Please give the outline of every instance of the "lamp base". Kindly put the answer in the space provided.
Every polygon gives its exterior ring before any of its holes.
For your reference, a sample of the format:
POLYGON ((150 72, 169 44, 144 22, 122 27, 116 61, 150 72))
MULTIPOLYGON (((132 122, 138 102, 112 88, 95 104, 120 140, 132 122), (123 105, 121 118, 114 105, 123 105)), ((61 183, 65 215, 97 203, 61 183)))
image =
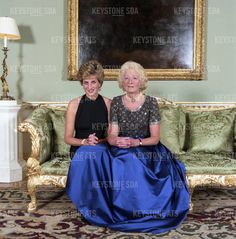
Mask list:
POLYGON ((6 62, 7 57, 7 53, 8 49, 9 48, 5 47, 2 49, 4 53, 4 57, 2 65, 3 67, 3 72, 1 77, 2 85, 2 97, 1 95, 0 100, 15 100, 14 98, 8 95, 9 89, 8 84, 6 78, 8 74, 8 70, 6 62))
POLYGON ((2 96, 1 95, 0 100, 16 100, 12 97, 7 95, 8 96, 2 96))

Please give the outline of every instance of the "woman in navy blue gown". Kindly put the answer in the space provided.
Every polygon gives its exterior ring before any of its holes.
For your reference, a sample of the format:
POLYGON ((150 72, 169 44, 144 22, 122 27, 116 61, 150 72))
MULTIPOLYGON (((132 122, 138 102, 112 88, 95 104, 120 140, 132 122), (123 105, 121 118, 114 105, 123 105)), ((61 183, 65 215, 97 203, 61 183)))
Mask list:
POLYGON ((126 62, 121 68, 119 78, 119 85, 126 93, 113 99, 111 106, 110 125, 108 140, 111 146, 110 148, 104 143, 93 146, 84 146, 79 148, 76 152, 76 156, 73 158, 68 177, 67 193, 85 218, 91 223, 101 226, 108 227, 115 230, 131 232, 150 232, 154 234, 164 232, 176 228, 184 219, 189 209, 189 193, 186 181, 184 165, 176 159, 172 153, 163 145, 159 141, 160 130, 159 126, 160 118, 156 99, 142 93, 146 87, 147 79, 145 72, 142 66, 134 62, 126 62), (86 155, 87 151, 91 154, 86 155), (73 163, 74 160, 77 164, 73 163))

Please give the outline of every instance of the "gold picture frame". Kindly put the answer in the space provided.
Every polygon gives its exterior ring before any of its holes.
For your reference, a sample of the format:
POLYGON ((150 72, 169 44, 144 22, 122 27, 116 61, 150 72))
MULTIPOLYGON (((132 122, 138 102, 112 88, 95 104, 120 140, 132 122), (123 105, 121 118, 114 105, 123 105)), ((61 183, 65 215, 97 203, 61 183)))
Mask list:
MULTIPOLYGON (((179 9, 180 13, 185 14, 190 14, 192 10, 193 24, 188 24, 188 26, 192 27, 193 34, 193 39, 191 39, 192 45, 189 54, 192 58, 189 57, 190 67, 178 67, 157 68, 159 67, 152 68, 148 68, 144 66, 148 76, 149 80, 200 80, 204 79, 204 69, 205 47, 205 18, 206 4, 205 0, 192 0, 194 10, 190 7, 184 8, 179 9)), ((68 80, 76 80, 76 78, 79 66, 79 55, 83 55, 84 53, 79 52, 79 27, 81 27, 81 23, 79 21, 79 5, 81 0, 67 0, 68 13, 67 20, 67 54, 68 80)), ((118 68, 106 67, 107 64, 105 64, 105 80, 112 80, 117 79, 118 72, 118 68)), ((182 0, 183 2, 186 1, 187 5, 189 0, 182 0)), ((96 31, 93 35, 96 37, 96 31)), ((145 53, 145 49, 141 52, 145 53)), ((144 3, 148 4, 148 1, 144 3)), ((83 49, 81 47, 81 52, 83 49)), ((178 57, 181 58, 181 55, 178 57)))

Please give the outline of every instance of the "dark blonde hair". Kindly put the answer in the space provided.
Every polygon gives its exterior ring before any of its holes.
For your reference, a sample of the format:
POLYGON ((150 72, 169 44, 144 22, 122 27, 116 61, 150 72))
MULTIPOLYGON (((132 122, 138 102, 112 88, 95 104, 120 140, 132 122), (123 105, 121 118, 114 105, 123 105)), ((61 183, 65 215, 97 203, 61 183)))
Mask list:
POLYGON ((131 69, 135 71, 139 75, 140 83, 140 91, 144 91, 147 87, 148 78, 147 77, 145 70, 140 64, 133 61, 126 61, 121 67, 121 68, 119 72, 118 79, 119 87, 123 90, 124 90, 123 85, 124 76, 127 70, 131 69))
POLYGON ((98 81, 101 85, 102 86, 104 78, 104 71, 102 66, 99 62, 95 60, 91 60, 81 65, 78 72, 77 77, 78 81, 80 81, 81 85, 83 84, 83 80, 87 77, 91 75, 95 75, 98 81))

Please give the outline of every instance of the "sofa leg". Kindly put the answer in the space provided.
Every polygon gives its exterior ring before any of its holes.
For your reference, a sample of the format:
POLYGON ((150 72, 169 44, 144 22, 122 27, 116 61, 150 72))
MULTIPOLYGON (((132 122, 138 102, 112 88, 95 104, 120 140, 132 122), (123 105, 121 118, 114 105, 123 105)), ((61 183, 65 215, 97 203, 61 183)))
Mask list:
POLYGON ((28 180, 28 186, 27 184, 28 189, 28 193, 31 199, 31 201, 28 205, 28 209, 27 210, 28 212, 32 212, 36 211, 37 207, 36 194, 36 185, 31 182, 31 180, 28 180))
POLYGON ((194 210, 193 209, 193 205, 192 198, 194 190, 194 188, 192 187, 189 188, 190 192, 190 211, 194 210))

